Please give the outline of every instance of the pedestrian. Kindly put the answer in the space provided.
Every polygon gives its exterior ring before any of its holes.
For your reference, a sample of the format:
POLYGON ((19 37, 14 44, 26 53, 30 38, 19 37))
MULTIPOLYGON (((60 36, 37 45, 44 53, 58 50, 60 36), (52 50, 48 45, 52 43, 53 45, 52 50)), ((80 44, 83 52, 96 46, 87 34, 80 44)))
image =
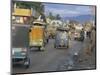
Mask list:
POLYGON ((87 31, 87 36, 90 40, 91 36, 91 30, 87 31))
POLYGON ((38 19, 39 20, 40 20, 46 23, 46 18, 44 14, 42 13, 40 13, 40 15, 38 19))
POLYGON ((96 41, 96 31, 95 27, 92 27, 91 36, 91 50, 92 52, 95 47, 96 41))
POLYGON ((84 31, 82 27, 82 31, 80 33, 81 39, 80 37, 81 41, 84 41, 84 31))
POLYGON ((86 53, 89 55, 91 55, 94 48, 95 48, 96 40, 96 34, 95 27, 92 27, 90 37, 87 41, 88 41, 87 44, 86 49, 86 53))

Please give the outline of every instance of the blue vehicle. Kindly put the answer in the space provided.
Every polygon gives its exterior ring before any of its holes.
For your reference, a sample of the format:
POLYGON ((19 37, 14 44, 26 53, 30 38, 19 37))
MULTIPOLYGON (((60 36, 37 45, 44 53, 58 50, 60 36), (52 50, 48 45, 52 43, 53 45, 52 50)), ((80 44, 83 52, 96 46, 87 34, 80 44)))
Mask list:
POLYGON ((68 30, 63 28, 58 28, 56 32, 55 39, 54 47, 57 48, 68 48, 69 47, 69 43, 68 30))
POLYGON ((28 37, 29 31, 27 27, 17 26, 12 26, 12 62, 13 66, 17 64, 21 64, 22 65, 26 68, 28 68, 30 65, 29 50, 28 46, 29 47, 28 45, 29 41, 28 42, 29 38, 28 40, 29 35, 28 37))

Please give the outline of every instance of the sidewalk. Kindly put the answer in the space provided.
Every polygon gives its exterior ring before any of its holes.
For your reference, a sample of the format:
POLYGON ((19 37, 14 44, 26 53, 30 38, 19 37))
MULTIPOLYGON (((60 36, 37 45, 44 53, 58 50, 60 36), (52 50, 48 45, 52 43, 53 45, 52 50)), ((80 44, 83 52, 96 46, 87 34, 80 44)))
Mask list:
POLYGON ((88 42, 90 42, 89 38, 88 38, 84 40, 84 42, 82 50, 80 50, 79 55, 79 57, 76 64, 76 69, 95 69, 96 67, 96 62, 95 59, 96 61, 95 55, 96 57, 95 52, 96 52, 94 47, 94 49, 90 54, 86 53, 90 50, 86 50, 89 49, 89 48, 91 44, 88 42))

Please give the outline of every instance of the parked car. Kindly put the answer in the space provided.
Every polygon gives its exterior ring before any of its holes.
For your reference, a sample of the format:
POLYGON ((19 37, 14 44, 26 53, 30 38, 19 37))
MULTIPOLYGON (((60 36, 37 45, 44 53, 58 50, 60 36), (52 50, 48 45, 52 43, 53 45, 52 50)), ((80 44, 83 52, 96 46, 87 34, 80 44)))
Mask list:
POLYGON ((68 30, 63 28, 57 28, 56 34, 55 36, 55 40, 54 47, 56 48, 60 48, 62 47, 65 48, 63 47, 68 48, 69 47, 69 43, 68 30))
POLYGON ((28 39, 29 41, 28 35, 28 31, 29 31, 27 27, 17 26, 12 26, 12 63, 13 65, 20 64, 24 66, 26 67, 24 68, 29 68, 30 64, 29 51, 29 44, 27 43, 29 43, 28 39))

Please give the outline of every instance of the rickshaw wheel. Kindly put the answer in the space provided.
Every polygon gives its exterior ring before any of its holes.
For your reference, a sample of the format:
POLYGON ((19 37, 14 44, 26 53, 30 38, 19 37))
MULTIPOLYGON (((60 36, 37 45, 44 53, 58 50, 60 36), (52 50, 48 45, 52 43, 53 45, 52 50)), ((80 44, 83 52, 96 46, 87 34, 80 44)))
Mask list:
POLYGON ((39 47, 40 52, 41 51, 44 51, 46 49, 43 47, 39 47))

